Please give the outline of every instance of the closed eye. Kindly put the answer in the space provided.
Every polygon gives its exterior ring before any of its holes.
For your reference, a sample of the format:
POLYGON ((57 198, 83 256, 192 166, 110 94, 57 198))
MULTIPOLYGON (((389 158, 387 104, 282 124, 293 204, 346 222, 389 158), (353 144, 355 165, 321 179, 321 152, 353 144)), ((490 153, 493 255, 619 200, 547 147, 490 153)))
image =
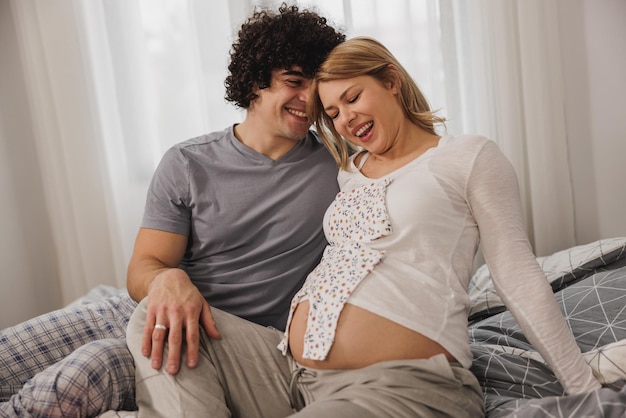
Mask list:
MULTIPOLYGON (((360 93, 357 94, 346 100, 346 101, 348 104, 352 104, 356 102, 359 98, 360 97, 360 93)), ((338 118, 339 114, 339 112, 337 112, 333 114, 328 114, 327 112, 327 116, 332 120, 334 120, 338 118)))
POLYGON ((359 99, 360 95, 360 93, 347 100, 347 102, 351 104, 355 102, 359 99))

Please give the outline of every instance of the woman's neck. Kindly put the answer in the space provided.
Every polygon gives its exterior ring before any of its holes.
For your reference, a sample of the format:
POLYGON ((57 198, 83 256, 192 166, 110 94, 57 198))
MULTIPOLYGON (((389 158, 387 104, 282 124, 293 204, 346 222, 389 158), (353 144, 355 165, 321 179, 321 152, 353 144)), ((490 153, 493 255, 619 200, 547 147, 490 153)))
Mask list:
MULTIPOLYGON (((417 126, 412 124, 413 128, 398 135, 398 140, 388 149, 384 152, 379 154, 371 153, 364 165, 360 169, 361 173, 368 177, 375 178, 379 178, 396 170, 414 160, 430 149, 438 145, 440 137, 425 131, 417 126)), ((359 161, 354 161, 357 165, 362 157, 359 155, 359 161)))

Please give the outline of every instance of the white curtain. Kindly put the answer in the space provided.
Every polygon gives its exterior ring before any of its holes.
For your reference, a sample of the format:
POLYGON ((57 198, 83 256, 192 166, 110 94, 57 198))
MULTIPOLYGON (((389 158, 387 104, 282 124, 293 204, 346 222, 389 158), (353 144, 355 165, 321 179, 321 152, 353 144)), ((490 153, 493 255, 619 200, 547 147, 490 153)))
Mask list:
MULTIPOLYGON (((58 272, 44 277, 14 278, 15 282, 7 285, 18 286, 29 280, 46 280, 52 277, 63 277, 60 284, 63 301, 67 303, 97 283, 112 283, 122 270, 118 233, 112 218, 111 183, 103 173, 107 171, 103 154, 105 137, 95 100, 93 78, 86 56, 84 29, 85 23, 79 16, 78 2, 69 1, 13 1, 12 6, 20 53, 22 59, 35 138, 36 156, 39 160, 45 197, 43 201, 47 209, 55 247, 45 250, 56 254, 58 272)), ((31 253, 32 262, 37 262, 37 255, 31 253)))
POLYGON ((450 98, 450 115, 461 131, 480 133, 495 140, 514 165, 520 182, 524 214, 532 244, 537 255, 546 255, 575 244, 575 227, 573 197, 565 125, 564 99, 557 1, 553 0, 526 0, 512 1, 490 0, 441 0, 442 31, 446 36, 444 47, 450 54, 446 54, 445 72, 450 76, 448 85, 456 98, 450 98))
MULTIPOLYGON (((280 1, 134 0, 11 0, 33 123, 47 209, 49 214, 64 304, 75 299, 99 283, 125 287, 125 272, 141 217, 148 182, 163 152, 171 145, 191 137, 219 129, 241 120, 241 113, 223 100, 229 47, 239 25, 256 4, 276 6, 280 1)), ((495 139, 513 162, 520 177, 529 232, 538 253, 561 249, 573 243, 573 221, 561 98, 557 17, 554 1, 374 0, 327 0, 299 2, 304 7, 314 7, 351 36, 366 35, 378 38, 392 50, 414 76, 433 106, 449 119, 448 131, 480 133, 495 139)))

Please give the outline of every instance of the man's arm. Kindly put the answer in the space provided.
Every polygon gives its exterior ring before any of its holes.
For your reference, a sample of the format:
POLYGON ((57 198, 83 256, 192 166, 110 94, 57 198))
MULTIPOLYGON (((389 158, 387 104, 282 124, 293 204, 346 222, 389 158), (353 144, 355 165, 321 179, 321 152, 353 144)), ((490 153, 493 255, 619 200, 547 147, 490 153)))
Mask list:
POLYGON ((179 370, 183 337, 183 329, 187 346, 187 365, 194 368, 197 363, 199 343, 199 324, 203 326, 210 337, 220 338, 207 302, 190 279, 186 272, 178 267, 184 255, 187 243, 187 236, 141 227, 136 239, 134 251, 127 271, 127 286, 130 296, 137 302, 148 296, 147 314, 142 343, 142 354, 152 359, 152 367, 158 370, 161 366, 165 341, 167 336, 168 347, 167 372, 174 375, 179 370), (166 326, 167 330, 155 329, 156 323, 166 326))

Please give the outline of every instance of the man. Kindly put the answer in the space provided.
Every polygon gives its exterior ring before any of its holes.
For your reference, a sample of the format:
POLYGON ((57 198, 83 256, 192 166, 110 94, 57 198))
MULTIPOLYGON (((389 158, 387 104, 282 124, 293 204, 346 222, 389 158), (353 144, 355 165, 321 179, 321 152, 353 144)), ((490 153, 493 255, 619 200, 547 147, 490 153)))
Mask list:
POLYGON ((282 6, 277 16, 261 10, 244 24, 232 49, 226 98, 247 110, 245 120, 238 125, 179 144, 167 153, 156 173, 148 197, 149 203, 129 269, 128 288, 135 301, 148 296, 147 317, 143 340, 144 353, 151 356, 154 368, 160 368, 165 334, 169 341, 168 373, 177 373, 184 328, 187 344, 187 364, 192 367, 197 360, 199 322, 210 336, 218 338, 219 332, 211 316, 211 305, 263 325, 284 329, 290 300, 321 256, 325 243, 321 228, 323 213, 337 192, 335 164, 316 137, 308 131, 310 124, 305 114, 309 80, 325 55, 344 38, 317 15, 282 6))
MULTIPOLYGON (((155 174, 147 198, 145 214, 128 271, 128 294, 137 301, 147 297, 147 316, 142 347, 156 369, 161 366, 165 340, 168 344, 167 373, 176 373, 180 366, 181 348, 186 341, 186 364, 192 368, 197 360, 200 326, 212 337, 219 338, 219 324, 212 319, 211 305, 266 326, 284 329, 290 299, 321 256, 325 244, 321 224, 324 211, 337 192, 335 163, 311 132, 305 114, 309 80, 328 52, 345 37, 327 24, 325 19, 312 12, 282 5, 277 13, 259 9, 242 27, 231 51, 226 99, 247 110, 245 120, 238 125, 177 145, 167 152, 155 174)), ((28 371, 17 370, 2 378, 5 393, 20 391, 0 406, 0 416, 95 416, 109 409, 134 409, 134 363, 123 339, 124 328, 136 303, 129 298, 114 298, 85 308, 55 313, 0 333, 0 365, 20 369, 28 363, 28 371), (34 353, 24 352, 23 336, 40 340, 34 353), (54 343, 45 339, 55 332, 54 343)))

